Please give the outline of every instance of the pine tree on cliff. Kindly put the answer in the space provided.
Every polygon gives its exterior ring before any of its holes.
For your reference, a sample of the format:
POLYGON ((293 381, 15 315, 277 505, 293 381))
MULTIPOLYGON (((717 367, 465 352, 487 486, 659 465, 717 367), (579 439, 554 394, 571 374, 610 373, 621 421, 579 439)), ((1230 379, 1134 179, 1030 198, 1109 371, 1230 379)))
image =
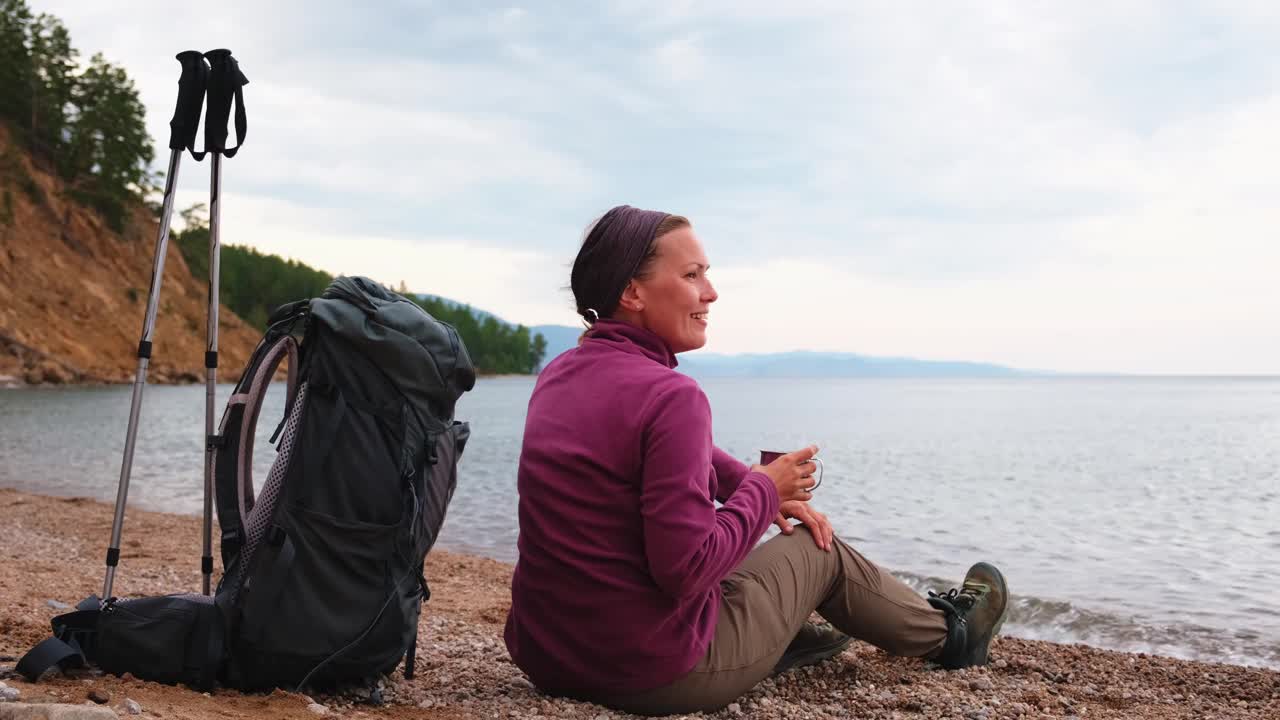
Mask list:
POLYGON ((94 54, 88 67, 79 77, 74 86, 74 103, 79 112, 69 129, 66 149, 62 154, 62 171, 78 195, 103 212, 113 227, 120 230, 125 210, 130 200, 144 195, 151 177, 150 166, 155 153, 145 126, 145 112, 133 82, 123 69, 110 63, 100 54, 94 54))
POLYGON ((73 103, 77 79, 76 74, 78 52, 72 47, 69 33, 59 19, 47 14, 40 14, 29 27, 29 43, 31 63, 30 90, 30 116, 28 141, 37 157, 57 167, 65 151, 65 139, 74 110, 73 103))
POLYGON ((37 160, 66 180, 72 197, 99 210, 113 228, 122 229, 128 207, 148 192, 154 150, 145 125, 145 112, 132 81, 123 69, 108 62, 99 53, 93 56, 87 68, 80 70, 79 55, 63 22, 48 13, 33 17, 25 0, 0 0, 0 116, 16 129, 37 160))
POLYGON ((27 43, 33 18, 24 0, 0 0, 0 114, 16 124, 22 125, 21 118, 29 118, 31 113, 32 65, 31 55, 27 43))

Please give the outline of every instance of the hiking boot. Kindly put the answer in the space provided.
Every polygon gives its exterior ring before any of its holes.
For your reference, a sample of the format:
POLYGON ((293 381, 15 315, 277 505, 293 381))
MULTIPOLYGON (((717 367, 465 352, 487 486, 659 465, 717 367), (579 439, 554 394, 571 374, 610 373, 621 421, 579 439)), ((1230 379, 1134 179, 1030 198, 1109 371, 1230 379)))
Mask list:
POLYGON ((970 567, 960 588, 953 588, 942 595, 929 591, 929 604, 945 613, 948 626, 948 636, 942 650, 933 660, 945 668, 956 669, 987 664, 990 643, 1001 627, 1006 616, 1008 595, 1006 582, 998 569, 984 561, 970 567))
POLYGON ((827 624, 818 625, 813 623, 806 622, 788 646, 774 668, 772 674, 776 675, 793 668, 812 665, 839 654, 852 642, 853 638, 835 629, 827 624))

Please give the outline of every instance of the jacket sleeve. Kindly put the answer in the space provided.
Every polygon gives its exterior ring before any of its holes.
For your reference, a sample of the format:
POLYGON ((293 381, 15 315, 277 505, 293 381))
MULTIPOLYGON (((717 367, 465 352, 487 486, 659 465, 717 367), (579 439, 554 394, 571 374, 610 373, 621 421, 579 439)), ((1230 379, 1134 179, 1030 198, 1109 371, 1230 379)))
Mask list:
POLYGON ((744 559, 764 533, 778 511, 779 500, 772 483, 761 473, 747 473, 726 503, 718 508, 714 504, 710 407, 705 395, 691 379, 656 395, 648 410, 643 441, 643 464, 640 503, 647 563, 654 581, 665 593, 678 598, 699 595, 714 586, 744 559))
POLYGON ((733 494, 749 471, 748 466, 718 447, 713 447, 712 466, 715 472, 717 484, 715 499, 723 503, 733 494))

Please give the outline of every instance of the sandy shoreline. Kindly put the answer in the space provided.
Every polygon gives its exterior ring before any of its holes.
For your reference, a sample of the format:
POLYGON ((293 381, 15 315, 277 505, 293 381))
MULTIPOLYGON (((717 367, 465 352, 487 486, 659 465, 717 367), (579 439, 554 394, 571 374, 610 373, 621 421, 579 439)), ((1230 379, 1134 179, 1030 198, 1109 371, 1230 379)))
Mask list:
MULTIPOLYGON (((281 691, 259 696, 218 689, 211 696, 182 688, 108 676, 60 677, 31 686, 11 673, 16 658, 48 634, 56 603, 72 604, 100 589, 112 511, 108 505, 85 499, 48 497, 0 488, 0 680, 20 693, 19 702, 85 703, 91 690, 109 694, 106 704, 125 718, 128 699, 141 706, 141 717, 189 718, 196 720, 249 717, 316 718, 321 707, 330 717, 461 718, 630 718, 598 706, 546 697, 536 692, 510 662, 500 636, 509 600, 510 565, 488 559, 436 550, 428 558, 427 575, 434 592, 420 626, 418 674, 411 682, 398 673, 387 679, 384 706, 372 706, 350 697, 308 697, 281 691)), ((768 680, 727 710, 697 718, 1007 718, 1072 717, 1095 718, 1280 718, 1280 672, 1114 652, 1079 646, 1004 638, 995 644, 991 667, 952 673, 927 668, 918 661, 892 658, 860 642, 834 660, 768 680)), ((199 517, 129 510, 115 591, 120 595, 158 594, 198 589, 199 517)))

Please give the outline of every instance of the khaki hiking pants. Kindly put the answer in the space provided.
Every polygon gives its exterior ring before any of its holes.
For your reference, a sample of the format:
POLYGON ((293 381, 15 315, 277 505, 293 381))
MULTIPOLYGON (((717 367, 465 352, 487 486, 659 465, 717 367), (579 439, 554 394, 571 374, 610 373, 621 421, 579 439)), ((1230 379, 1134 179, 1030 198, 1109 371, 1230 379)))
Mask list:
POLYGON ((814 610, 840 631, 899 656, 928 657, 940 651, 948 633, 944 613, 931 607, 924 598, 837 538, 830 553, 820 549, 805 526, 797 526, 793 535, 778 535, 752 551, 741 565, 721 582, 723 597, 714 636, 705 657, 685 676, 664 687, 634 695, 593 698, 597 703, 645 716, 717 710, 724 707, 766 678, 814 610))

